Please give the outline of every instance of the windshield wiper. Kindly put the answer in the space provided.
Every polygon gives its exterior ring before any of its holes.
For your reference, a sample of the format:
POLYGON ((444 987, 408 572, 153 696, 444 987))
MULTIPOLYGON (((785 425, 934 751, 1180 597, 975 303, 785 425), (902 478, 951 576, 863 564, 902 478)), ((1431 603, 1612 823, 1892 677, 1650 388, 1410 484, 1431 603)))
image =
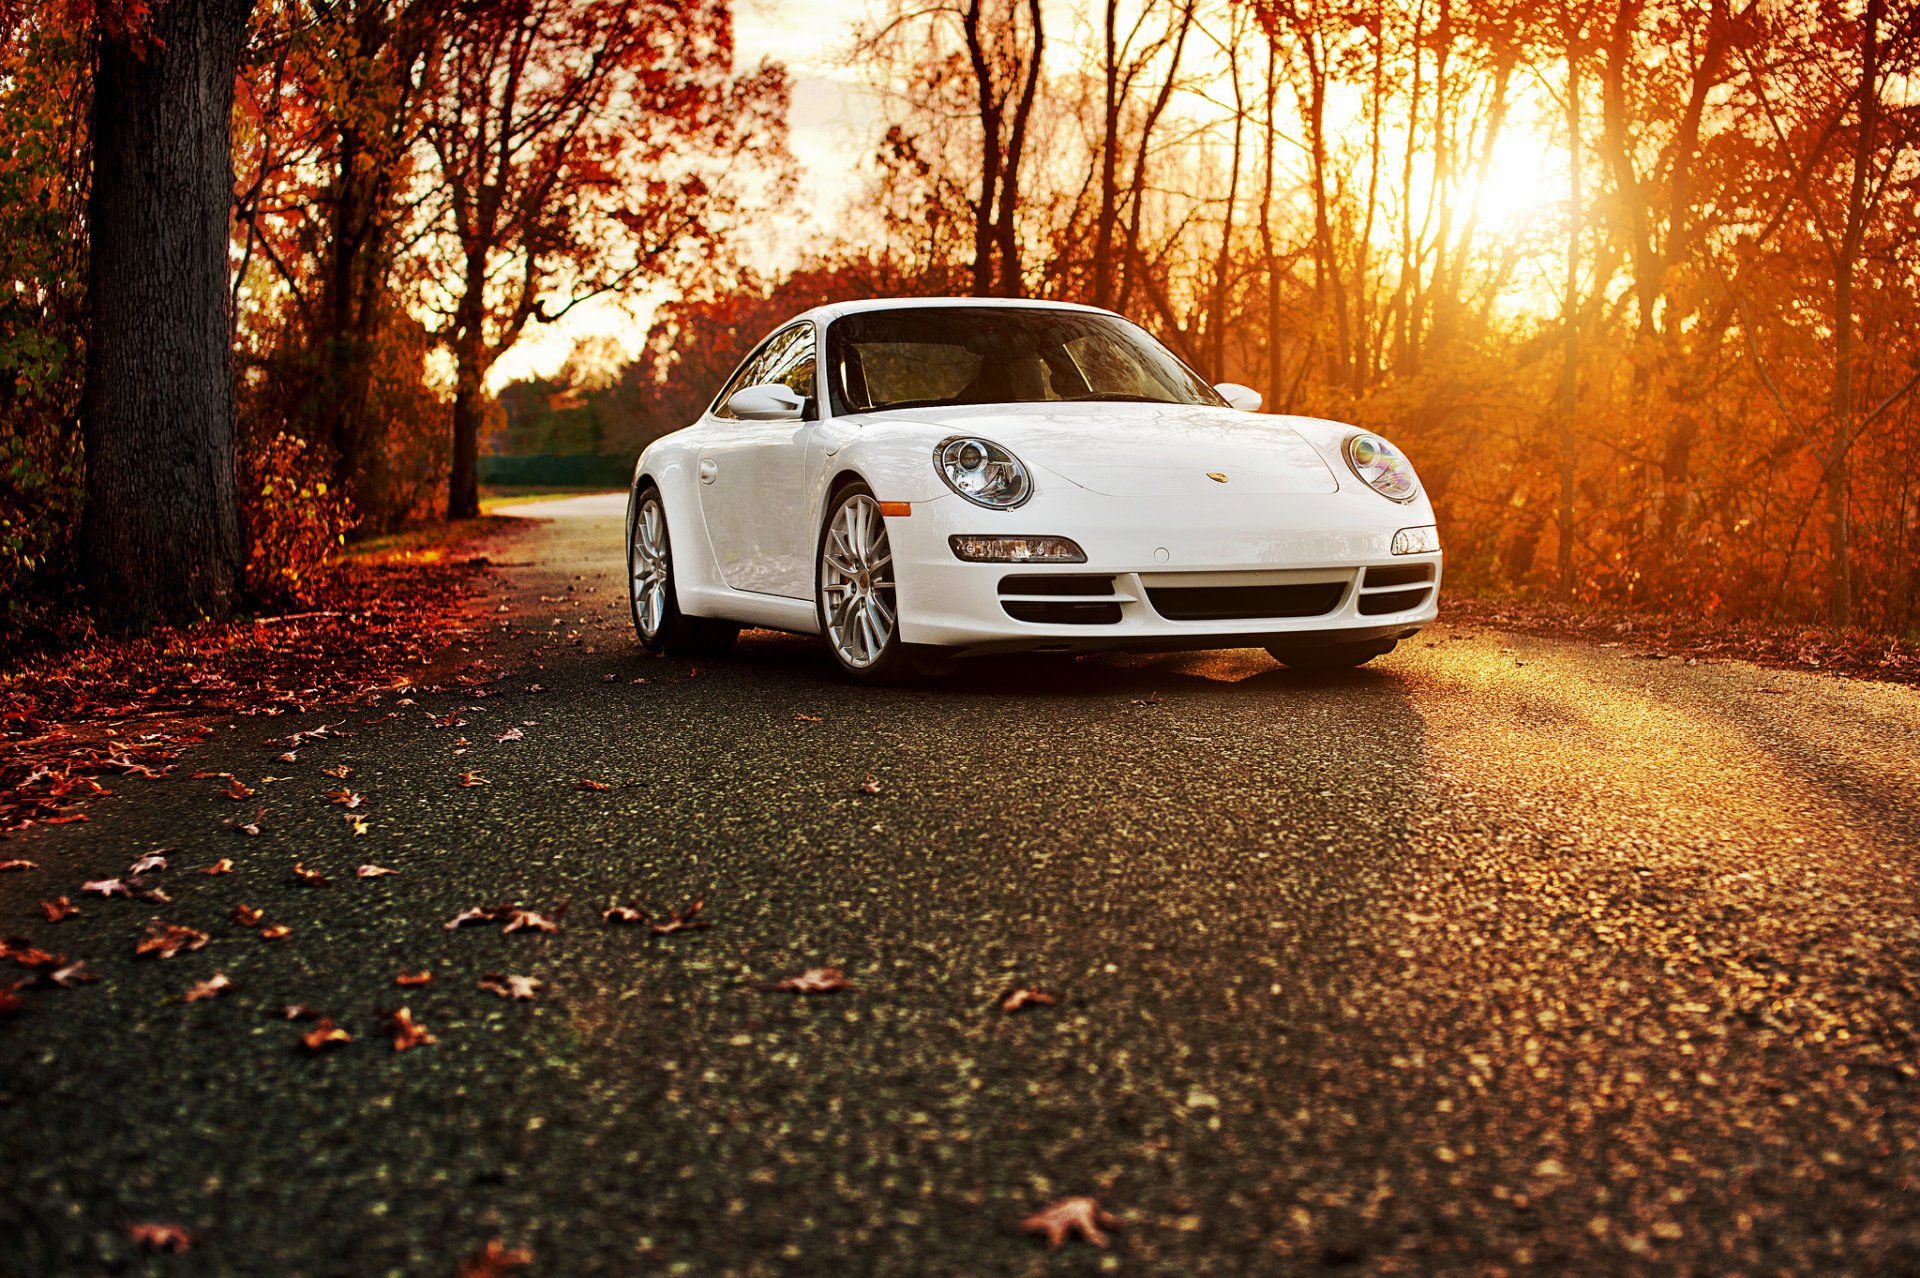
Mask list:
POLYGON ((1062 402, 1128 402, 1151 403, 1171 403, 1175 402, 1161 398, 1121 392, 1095 392, 1089 394, 1066 397, 1062 402))

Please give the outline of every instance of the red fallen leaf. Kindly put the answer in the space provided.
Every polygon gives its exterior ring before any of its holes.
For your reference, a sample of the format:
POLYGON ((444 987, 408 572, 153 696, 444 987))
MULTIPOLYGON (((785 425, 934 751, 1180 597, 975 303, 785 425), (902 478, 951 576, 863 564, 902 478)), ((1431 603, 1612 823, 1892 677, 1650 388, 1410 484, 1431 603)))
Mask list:
POLYGON ((289 764, 295 764, 298 760, 296 751, 290 750, 276 756, 274 761, 289 764))
POLYGON ((647 923, 651 916, 645 911, 629 906, 613 905, 603 911, 603 920, 612 923, 647 923))
POLYGON ((1031 1006, 1049 1006, 1058 1003, 1058 996, 1051 992, 1028 987, 1010 990, 1003 994, 999 1002, 999 1008, 1004 1013, 1012 1013, 1031 1006))
POLYGON ((497 973, 490 973, 476 982, 476 988, 508 999, 519 1000, 533 1000, 544 981, 527 976, 505 975, 497 973))
POLYGON ((136 957, 152 954, 161 959, 171 958, 182 950, 194 951, 203 948, 210 940, 208 934, 187 926, 167 924, 154 919, 149 925, 147 935, 138 942, 135 953, 136 957))
POLYGON ((365 836, 368 832, 367 817, 357 814, 348 814, 344 817, 352 836, 365 836))
POLYGON ((503 934, 523 930, 551 933, 557 932, 557 923, 536 912, 516 908, 511 911, 503 928, 503 934))
POLYGON ((171 896, 161 888, 153 888, 139 891, 135 894, 143 899, 164 904, 171 903, 171 896))
POLYGON ((373 864, 362 864, 356 868, 356 876, 360 878, 368 878, 398 874, 397 870, 373 864))
POLYGON ((821 994, 855 989, 846 979, 842 970, 836 967, 823 967, 808 970, 798 975, 761 987, 765 992, 789 992, 799 994, 821 994))
POLYGON ((304 1004, 288 1004, 271 1010, 270 1014, 288 1021, 313 1020, 322 1019, 322 1015, 316 1009, 304 1004))
POLYGON ((232 988, 232 982, 221 972, 216 972, 212 977, 194 984, 182 995, 182 1001, 189 1003, 210 1000, 222 992, 232 988))
POLYGON ((493 737, 497 743, 502 743, 518 741, 524 738, 524 731, 519 727, 512 727, 493 737))
POLYGON ((38 905, 48 923, 57 923, 79 912, 65 895, 51 900, 41 900, 38 905))
POLYGON ((863 783, 860 788, 862 792, 870 795, 879 793, 881 788, 879 781, 873 774, 867 774, 863 783))
POLYGON ((343 788, 339 790, 325 792, 325 796, 330 804, 338 805, 351 809, 359 808, 364 803, 364 796, 343 788))
POLYGON ((261 806, 251 820, 243 821, 237 818, 231 818, 224 820, 223 824, 239 833, 250 836, 257 836, 260 832, 260 826, 265 814, 265 808, 261 806))
POLYGON ((38 864, 30 860, 20 859, 9 859, 0 862, 0 872, 9 871, 19 871, 34 870, 39 868, 38 864))
POLYGON ((582 791, 602 792, 609 791, 613 788, 611 784, 586 778, 580 778, 576 783, 575 788, 582 791))
POLYGON ((793 718, 799 722, 818 723, 824 721, 823 716, 812 715, 801 713, 796 713, 793 718))
POLYGON ((491 784, 483 775, 476 771, 467 771, 460 774, 459 785, 463 788, 472 788, 491 784))
POLYGON ((21 937, 0 938, 0 959, 8 959, 22 966, 35 969, 56 968, 66 963, 65 956, 42 950, 21 937))
POLYGON ((347 1045, 353 1041, 351 1034, 346 1030, 338 1026, 328 1017, 322 1015, 317 1017, 314 1028, 300 1037, 301 1044, 310 1052, 319 1052, 333 1046, 347 1045))
POLYGON ((426 1028, 413 1020, 408 1008, 402 1007, 394 1011, 381 1014, 383 1021, 393 1032, 393 1050, 397 1052, 408 1050, 417 1046, 432 1044, 438 1040, 426 1028))
POLYGON ((8 985, 0 985, 0 1015, 12 1015, 24 1010, 26 1006, 25 1000, 20 998, 17 991, 26 986, 29 982, 19 981, 8 985))
POLYGON ((489 1241, 482 1249, 462 1259, 456 1272, 456 1278, 509 1278, 511 1271, 525 1268, 533 1263, 534 1258, 531 1252, 523 1249, 508 1249, 497 1239, 489 1241))
POLYGON ((331 880, 320 872, 308 869, 301 862, 296 862, 293 866, 291 872, 294 879, 301 884, 312 887, 321 887, 329 885, 331 880))
POLYGON ((90 821, 90 817, 85 814, 71 814, 62 816, 40 817, 35 819, 38 824, 47 825, 60 825, 90 821))
POLYGON ((618 673, 609 673, 601 675, 601 681, 609 683, 617 682, 619 678, 618 673))
POLYGON ((544 686, 538 683, 534 683, 527 686, 525 690, 529 694, 541 694, 546 692, 547 690, 544 686))
POLYGON ((128 1237, 135 1245, 154 1251, 181 1253, 188 1251, 197 1241, 196 1234, 179 1224, 135 1222, 124 1227, 128 1237))
POLYGON ((430 971, 425 969, 414 973, 401 972, 395 978, 394 985, 402 987, 411 987, 424 985, 430 983, 433 979, 430 971))
POLYGON ((219 875, 232 873, 233 863, 229 858, 222 858, 212 865, 203 868, 200 872, 206 875, 219 875))
POLYGON ((234 904, 229 916, 236 922, 245 927, 254 928, 260 925, 264 917, 264 912, 243 902, 234 904))
POLYGON ((1021 1230, 1026 1233, 1045 1235, 1049 1249, 1059 1248, 1073 1232, 1095 1247, 1106 1247, 1110 1241, 1104 1229, 1120 1229, 1120 1221, 1100 1207, 1096 1199, 1083 1195, 1063 1198, 1050 1203, 1021 1222, 1021 1230))
POLYGON ((83 883, 81 891, 95 892, 105 897, 117 895, 130 898, 133 891, 121 880, 117 878, 83 883))
POLYGON ((98 975, 86 970, 84 960, 59 967, 47 975, 47 980, 63 988, 72 988, 80 984, 96 982, 100 979, 98 975))
POLYGON ((351 776, 353 769, 345 764, 336 764, 319 770, 325 775, 343 780, 351 776))
POLYGON ((292 935, 290 926, 282 924, 274 924, 261 929, 259 934, 262 941, 271 941, 285 939, 292 935))
POLYGON ((168 866, 167 858, 161 850, 143 855, 130 866, 127 873, 135 876, 150 872, 167 870, 168 866))
POLYGON ((444 925, 446 930, 454 930, 468 923, 481 922, 495 922, 507 917, 516 907, 509 905, 498 905, 489 907, 475 907, 462 911, 444 925))
POLYGON ((236 801, 242 801, 255 795, 255 790, 245 785, 236 777, 228 777, 228 783, 223 792, 226 798, 236 801))
POLYGON ((232 779, 232 773, 219 771, 197 771, 189 775, 192 780, 221 778, 232 779))
POLYGON ((458 709, 448 712, 445 716, 431 720, 432 726, 443 729, 457 727, 466 726, 466 721, 459 717, 458 709))

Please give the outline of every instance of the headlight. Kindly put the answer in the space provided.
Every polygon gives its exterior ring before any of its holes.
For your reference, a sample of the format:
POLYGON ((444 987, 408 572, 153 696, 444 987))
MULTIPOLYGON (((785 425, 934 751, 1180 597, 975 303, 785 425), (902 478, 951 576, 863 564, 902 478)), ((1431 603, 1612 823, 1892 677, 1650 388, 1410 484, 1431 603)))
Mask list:
POLYGON ((1397 502, 1409 502, 1418 492, 1418 481, 1410 462, 1389 442, 1373 433, 1358 433, 1345 440, 1343 451, 1350 466, 1359 478, 1381 495, 1397 502))
POLYGON ((934 465, 945 481, 956 493, 978 505, 992 509, 1010 509, 1020 506, 1030 497, 1032 490, 1030 478, 1022 463, 1004 448, 978 437, 956 436, 943 441, 934 450, 934 465))

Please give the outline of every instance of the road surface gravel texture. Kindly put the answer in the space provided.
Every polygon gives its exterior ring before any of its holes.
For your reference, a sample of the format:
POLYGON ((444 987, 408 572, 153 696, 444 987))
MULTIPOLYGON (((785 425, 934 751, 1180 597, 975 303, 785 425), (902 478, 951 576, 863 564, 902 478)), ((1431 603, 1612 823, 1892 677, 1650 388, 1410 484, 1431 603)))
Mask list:
POLYGON ((348 711, 226 720, 162 780, 123 779, 83 824, 34 831, 3 846, 41 868, 0 875, 0 932, 87 961, 98 984, 23 991, 27 1010, 0 1022, 0 1274, 444 1275, 491 1238, 533 1253, 529 1275, 1920 1273, 1920 865, 1920 691, 1440 624, 1363 671, 1307 677, 1255 652, 992 660, 910 690, 850 686, 813 641, 753 631, 724 659, 649 658, 633 642, 621 576, 622 497, 531 504, 489 587, 481 658, 505 676, 477 698, 451 665, 348 711), (1105 1250, 1072 1237, 1056 1252, 1019 1228, 1030 1212, 1073 1194, 1093 1195, 1121 1224, 1105 1250), (165 847, 167 904, 80 891, 165 847), (601 919, 613 902, 663 913, 699 899, 710 927, 665 934, 601 919), (557 931, 443 926, 463 909, 514 902, 558 921, 557 931), (133 956, 150 918, 207 931, 211 943, 166 960, 133 956), (355 1041, 313 1053, 275 1009, 300 1002, 333 1018, 355 1041), (178 1222, 197 1236, 182 1255, 136 1247, 127 1225, 178 1222), (379 1015, 403 1004, 438 1041, 399 1053, 379 1015), (801 996, 765 987, 831 965, 855 988, 801 996), (537 998, 513 1001, 475 987, 489 972, 538 978, 537 998), (268 738, 344 723, 282 763, 268 738), (270 942, 230 917, 244 901, 292 934, 270 942), (192 772, 230 772, 259 795, 241 803, 192 772), (1000 997, 1031 986, 1059 1000, 1005 1014, 1000 997), (219 971, 233 988, 192 1004, 179 996, 219 971), (36 902, 63 894, 80 913, 49 925, 36 902), (256 838, 225 825, 265 807, 256 838))

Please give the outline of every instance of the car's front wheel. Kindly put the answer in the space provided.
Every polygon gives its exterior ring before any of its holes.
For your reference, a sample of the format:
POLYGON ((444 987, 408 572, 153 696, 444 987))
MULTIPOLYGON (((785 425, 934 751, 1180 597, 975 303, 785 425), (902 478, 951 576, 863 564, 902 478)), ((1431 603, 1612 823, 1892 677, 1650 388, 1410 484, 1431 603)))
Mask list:
POLYGON ((727 650, 737 637, 740 626, 718 620, 687 616, 680 611, 676 594, 670 539, 663 503, 658 488, 649 483, 636 491, 628 547, 630 608, 637 635, 648 651, 679 657, 704 655, 727 650))
POLYGON ((1291 668, 1306 671, 1330 671, 1354 668, 1393 650, 1397 640, 1325 644, 1306 646, 1270 646, 1266 649, 1275 660, 1291 668))
POLYGON ((816 575, 816 607, 821 632, 834 659, 847 674, 862 681, 884 683, 911 680, 922 672, 913 652, 900 639, 893 558, 884 518, 870 488, 855 482, 835 493, 819 541, 816 575))

